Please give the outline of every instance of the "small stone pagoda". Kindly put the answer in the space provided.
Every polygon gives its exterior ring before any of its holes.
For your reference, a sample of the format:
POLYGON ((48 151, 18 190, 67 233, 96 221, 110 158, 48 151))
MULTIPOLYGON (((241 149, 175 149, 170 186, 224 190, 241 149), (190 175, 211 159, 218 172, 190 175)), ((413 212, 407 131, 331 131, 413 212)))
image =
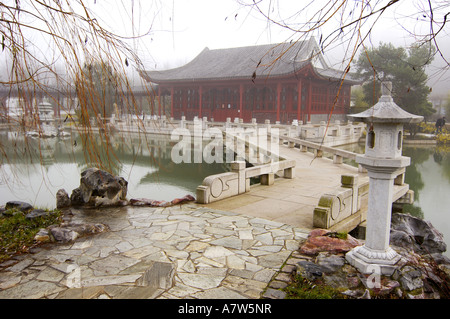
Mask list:
POLYGON ((357 156, 356 161, 367 170, 369 178, 369 199, 367 217, 366 239, 364 246, 359 246, 347 253, 346 259, 361 272, 366 274, 375 272, 379 274, 390 275, 395 271, 395 266, 401 257, 389 245, 394 179, 403 172, 405 167, 410 165, 410 158, 402 156, 403 124, 408 123, 416 123, 422 121, 423 117, 408 113, 395 104, 391 95, 392 87, 392 82, 382 82, 382 95, 377 104, 365 111, 357 114, 347 115, 357 121, 367 122, 367 130, 365 154, 357 156))

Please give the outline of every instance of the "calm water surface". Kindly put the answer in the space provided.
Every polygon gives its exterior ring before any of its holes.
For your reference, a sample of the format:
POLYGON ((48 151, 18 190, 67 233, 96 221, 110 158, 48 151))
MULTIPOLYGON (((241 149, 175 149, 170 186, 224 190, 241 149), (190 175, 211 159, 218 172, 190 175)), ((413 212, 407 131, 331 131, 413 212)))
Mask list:
POLYGON ((124 135, 116 134, 109 136, 110 146, 102 145, 102 138, 94 134, 92 138, 78 134, 73 138, 62 139, 58 138, 38 139, 24 136, 20 134, 1 132, 0 201, 0 205, 4 205, 7 201, 14 200, 26 201, 37 207, 54 208, 56 204, 55 194, 59 189, 64 188, 70 196, 72 190, 80 185, 80 175, 82 171, 91 166, 99 167, 103 165, 106 170, 123 177, 128 181, 128 198, 144 198, 169 201, 190 194, 195 196, 196 189, 206 176, 223 172, 227 170, 226 164, 215 163, 211 164, 175 164, 171 159, 171 151, 174 144, 168 136, 129 134, 124 135), (101 150, 98 156, 93 155, 94 149, 101 150))

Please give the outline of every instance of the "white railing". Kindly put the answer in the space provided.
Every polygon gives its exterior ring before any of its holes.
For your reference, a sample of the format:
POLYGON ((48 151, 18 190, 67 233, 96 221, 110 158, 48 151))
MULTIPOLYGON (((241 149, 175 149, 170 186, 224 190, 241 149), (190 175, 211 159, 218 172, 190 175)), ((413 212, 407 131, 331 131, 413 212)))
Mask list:
MULTIPOLYGON (((226 146, 232 147, 232 151, 234 151, 239 159, 247 159, 247 162, 254 155, 257 160, 256 165, 252 167, 246 167, 246 162, 243 160, 233 161, 231 164, 231 172, 222 173, 209 176, 204 179, 201 185, 197 187, 196 194, 198 203, 206 204, 217 201, 250 191, 250 182, 251 178, 260 177, 260 185, 272 185, 275 180, 275 175, 278 174, 286 178, 292 179, 294 176, 296 161, 285 158, 279 156, 278 152, 274 152, 251 142, 245 135, 233 134, 231 137, 229 132, 224 131, 224 134, 234 140, 226 146)), ((253 134, 249 131, 245 131, 245 134, 253 134)), ((267 139, 267 134, 263 137, 267 139)))

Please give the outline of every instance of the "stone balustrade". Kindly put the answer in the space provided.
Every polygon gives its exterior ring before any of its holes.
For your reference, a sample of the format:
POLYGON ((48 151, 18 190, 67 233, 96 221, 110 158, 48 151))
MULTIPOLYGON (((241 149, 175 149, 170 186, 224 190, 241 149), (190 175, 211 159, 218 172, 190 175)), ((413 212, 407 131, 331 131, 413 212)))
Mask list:
POLYGON ((254 177, 261 177, 260 181, 261 185, 272 185, 274 182, 276 173, 282 170, 284 178, 294 178, 294 173, 295 161, 285 159, 278 162, 265 164, 263 165, 246 168, 246 161, 235 161, 231 163, 231 172, 222 173, 209 176, 204 179, 201 185, 197 187, 196 192, 197 202, 203 204, 207 204, 247 192, 250 190, 250 179, 254 177))
MULTIPOLYGON (((197 187, 196 194, 198 203, 206 204, 244 193, 250 191, 250 182, 251 178, 260 177, 260 185, 272 185, 275 179, 275 175, 281 173, 282 177, 291 179, 295 177, 295 173, 294 168, 296 164, 295 160, 287 159, 279 156, 279 153, 259 143, 254 143, 248 138, 258 132, 253 130, 242 131, 238 130, 234 130, 232 135, 228 129, 225 133, 228 139, 233 141, 228 146, 236 155, 236 157, 243 160, 231 162, 231 172, 222 173, 209 176, 204 179, 201 185, 197 187), (246 162, 244 159, 255 165, 251 167, 246 167, 246 162)), ((263 133, 262 137, 265 141, 268 135, 263 133)), ((253 136, 258 140, 258 136, 253 136)))
POLYGON ((358 225, 362 223, 365 219, 366 210, 360 208, 363 206, 367 206, 369 185, 368 181, 364 183, 358 184, 358 175, 341 175, 341 187, 338 188, 331 192, 328 192, 321 196, 318 204, 314 210, 313 217, 313 226, 320 228, 334 230, 334 226, 339 226, 339 231, 349 231, 353 229, 358 225))
POLYGON ((340 121, 336 121, 328 125, 323 121, 318 124, 314 124, 298 125, 293 134, 302 139, 322 144, 328 146, 333 146, 358 142, 362 135, 366 125, 363 123, 356 123, 349 122, 346 124, 341 124, 340 121))

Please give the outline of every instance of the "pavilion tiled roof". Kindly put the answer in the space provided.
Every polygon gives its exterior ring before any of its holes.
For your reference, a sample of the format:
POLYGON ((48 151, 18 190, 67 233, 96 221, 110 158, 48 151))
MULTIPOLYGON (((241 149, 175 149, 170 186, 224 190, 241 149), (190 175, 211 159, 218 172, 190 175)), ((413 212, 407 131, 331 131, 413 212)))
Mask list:
POLYGON ((201 81, 262 78, 283 76, 294 74, 307 65, 310 64, 313 57, 320 59, 323 68, 314 68, 317 75, 326 79, 335 80, 339 79, 343 76, 343 71, 335 70, 328 67, 325 62, 314 38, 307 40, 290 43, 271 44, 211 50, 206 48, 196 57, 190 62, 180 67, 172 69, 159 71, 147 71, 142 75, 149 81, 155 83, 162 83, 186 81, 201 81))

